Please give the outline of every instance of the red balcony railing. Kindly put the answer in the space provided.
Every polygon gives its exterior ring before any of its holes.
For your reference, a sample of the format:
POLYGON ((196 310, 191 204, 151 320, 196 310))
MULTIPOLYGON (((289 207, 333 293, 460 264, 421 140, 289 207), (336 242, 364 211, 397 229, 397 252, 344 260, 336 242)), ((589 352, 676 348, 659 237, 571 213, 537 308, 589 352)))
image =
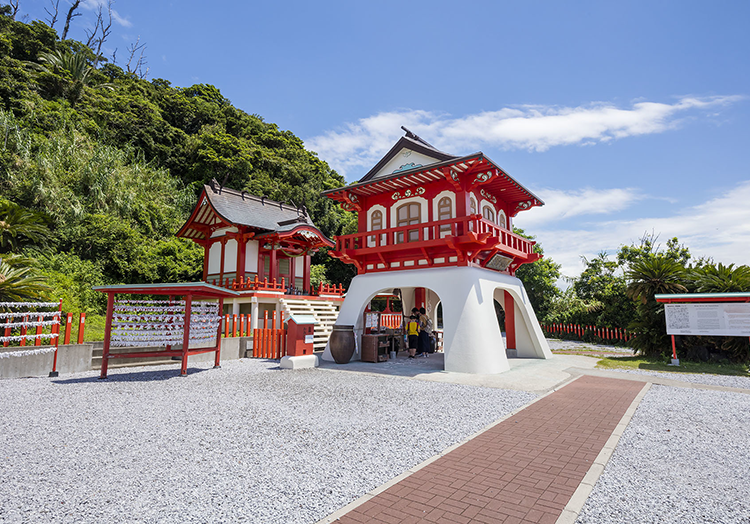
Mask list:
POLYGON ((339 236, 336 237, 336 252, 346 253, 349 257, 398 251, 444 246, 488 237, 494 240, 485 249, 498 249, 511 256, 526 259, 532 255, 535 242, 522 237, 487 220, 478 215, 472 215, 467 217, 463 217, 399 227, 339 236))

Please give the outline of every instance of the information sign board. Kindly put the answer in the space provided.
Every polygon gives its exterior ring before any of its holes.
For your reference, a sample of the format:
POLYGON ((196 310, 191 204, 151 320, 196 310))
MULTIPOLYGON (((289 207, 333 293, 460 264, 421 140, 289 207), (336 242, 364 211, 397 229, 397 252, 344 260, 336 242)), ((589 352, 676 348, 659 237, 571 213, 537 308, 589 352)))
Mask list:
POLYGON ((671 335, 737 336, 750 336, 750 303, 674 303, 665 305, 665 310, 667 333, 671 335))

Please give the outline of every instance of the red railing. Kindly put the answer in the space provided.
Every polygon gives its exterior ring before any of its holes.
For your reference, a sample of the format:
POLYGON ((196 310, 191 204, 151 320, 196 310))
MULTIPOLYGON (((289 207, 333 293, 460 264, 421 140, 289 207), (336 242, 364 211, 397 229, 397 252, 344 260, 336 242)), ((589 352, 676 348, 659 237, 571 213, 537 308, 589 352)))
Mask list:
POLYGON ((221 281, 216 279, 209 279, 208 283, 238 291, 272 292, 276 293, 307 296, 316 296, 325 295, 342 296, 347 290, 340 284, 331 284, 321 283, 317 288, 313 285, 308 293, 296 289, 290 290, 286 283, 286 279, 282 278, 280 282, 275 279, 269 281, 267 278, 261 281, 256 275, 253 280, 242 277, 237 281, 236 279, 226 280, 224 286, 221 285, 221 281))
POLYGON ((403 319, 402 313, 383 313, 380 317, 381 326, 392 329, 397 329, 401 327, 403 319))
POLYGON ((386 247, 397 250, 445 245, 447 236, 458 236, 467 232, 486 233, 498 238, 500 244, 511 254, 525 258, 532 253, 535 242, 522 237, 491 222, 478 215, 469 216, 423 223, 418 224, 338 236, 336 238, 336 251, 358 250, 358 254, 383 252, 386 247))
POLYGON ((598 327, 596 326, 565 323, 553 323, 551 324, 540 324, 546 335, 570 335, 581 338, 589 338, 598 339, 603 341, 622 342, 628 342, 637 335, 623 328, 598 327))

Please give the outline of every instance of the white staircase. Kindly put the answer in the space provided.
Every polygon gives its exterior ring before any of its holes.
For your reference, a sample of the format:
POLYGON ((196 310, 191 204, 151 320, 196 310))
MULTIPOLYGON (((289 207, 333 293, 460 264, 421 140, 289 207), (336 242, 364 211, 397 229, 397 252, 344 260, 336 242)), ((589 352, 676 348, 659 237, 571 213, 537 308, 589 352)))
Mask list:
POLYGON ((324 350, 332 331, 332 328, 339 314, 341 301, 337 301, 281 298, 280 303, 283 309, 285 316, 292 315, 312 315, 317 321, 314 332, 314 351, 320 351, 324 350))

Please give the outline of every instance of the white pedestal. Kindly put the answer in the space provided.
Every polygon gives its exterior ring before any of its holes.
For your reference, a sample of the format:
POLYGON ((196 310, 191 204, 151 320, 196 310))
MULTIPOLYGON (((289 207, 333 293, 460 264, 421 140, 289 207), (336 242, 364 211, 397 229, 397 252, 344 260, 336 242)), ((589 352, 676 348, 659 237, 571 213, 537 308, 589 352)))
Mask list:
POLYGON ((314 368, 319 366, 318 355, 304 355, 302 356, 286 356, 281 358, 280 365, 281 369, 297 369, 314 368))

